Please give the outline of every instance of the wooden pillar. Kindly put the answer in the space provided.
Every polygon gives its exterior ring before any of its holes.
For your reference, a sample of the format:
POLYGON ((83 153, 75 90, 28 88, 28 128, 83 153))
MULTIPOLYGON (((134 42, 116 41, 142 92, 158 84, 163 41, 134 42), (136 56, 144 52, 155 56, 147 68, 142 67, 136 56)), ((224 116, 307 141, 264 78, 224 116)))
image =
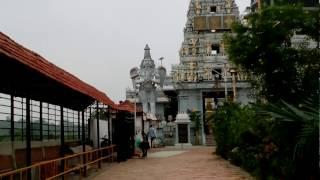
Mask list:
POLYGON ((61 147, 60 151, 61 149, 60 154, 62 158, 64 155, 64 149, 63 149, 65 144, 64 133, 64 115, 63 106, 60 106, 60 119, 61 117, 60 122, 60 149, 61 147))
POLYGON ((10 104, 11 110, 10 109, 11 119, 11 125, 10 129, 11 143, 11 150, 13 163, 13 167, 16 169, 17 168, 16 165, 15 148, 15 143, 14 145, 15 138, 15 134, 14 117, 14 97, 15 96, 11 95, 11 100, 10 98, 11 102, 10 104))
POLYGON ((111 143, 111 140, 110 133, 111 135, 110 130, 111 129, 110 122, 110 117, 111 119, 110 112, 110 106, 108 106, 107 114, 108 120, 108 138, 111 143))
POLYGON ((91 126, 90 121, 93 121, 92 114, 92 110, 90 105, 89 108, 89 117, 87 126, 89 127, 87 127, 88 133, 88 138, 87 136, 88 140, 91 140, 91 126))
MULTIPOLYGON (((96 105, 96 112, 97 128, 97 146, 99 150, 100 148, 100 135, 99 122, 100 118, 99 120, 99 103, 97 100, 96 105)), ((98 151, 98 158, 102 157, 101 156, 101 151, 98 151)), ((101 161, 98 161, 98 167, 101 168, 101 161)))
POLYGON ((40 126, 40 141, 43 141, 43 108, 42 110, 43 105, 42 101, 40 101, 39 108, 40 112, 39 110, 40 118, 39 116, 40 126))
POLYGON ((14 133, 15 135, 14 127, 15 129, 14 124, 14 97, 15 96, 11 95, 11 100, 10 98, 11 102, 10 106, 11 108, 11 112, 10 110, 11 118, 11 126, 10 130, 11 140, 13 143, 15 139, 15 137, 14 133))
POLYGON ((79 142, 81 138, 81 129, 80 116, 80 111, 78 111, 78 138, 79 142))
MULTIPOLYGON (((26 99, 26 164, 27 166, 31 166, 32 161, 31 152, 31 121, 30 114, 31 116, 30 109, 30 99, 28 96, 26 99)), ((27 179, 30 180, 31 180, 31 170, 29 169, 27 173, 27 179)))
MULTIPOLYGON (((85 140, 85 124, 84 109, 82 112, 82 151, 85 152, 86 152, 86 148, 84 147, 86 147, 85 140)), ((88 167, 84 166, 83 173, 83 174, 86 178, 87 174, 87 168, 88 167)), ((83 164, 86 164, 86 156, 84 153, 83 158, 83 164)))
MULTIPOLYGON (((63 157, 64 157, 65 153, 64 154, 65 147, 64 132, 64 113, 63 106, 60 106, 60 117, 61 115, 60 120, 60 156, 63 157)), ((61 172, 64 172, 64 168, 65 162, 63 159, 61 162, 61 172)), ((64 179, 64 176, 62 176, 62 180, 64 179)))

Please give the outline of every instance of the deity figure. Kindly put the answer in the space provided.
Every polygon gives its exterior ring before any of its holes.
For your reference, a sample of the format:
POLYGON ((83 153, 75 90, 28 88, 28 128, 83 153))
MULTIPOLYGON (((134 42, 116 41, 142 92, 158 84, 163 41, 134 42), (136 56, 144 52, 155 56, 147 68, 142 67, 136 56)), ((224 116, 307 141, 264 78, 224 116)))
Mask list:
POLYGON ((196 15, 200 15, 201 13, 201 8, 202 10, 201 4, 199 0, 196 0, 195 5, 195 11, 196 15))
POLYGON ((189 54, 189 49, 186 45, 184 48, 183 46, 183 54, 184 56, 188 56, 189 54))
POLYGON ((224 42, 221 42, 220 46, 221 54, 224 55, 225 53, 225 46, 224 42))
POLYGON ((225 5, 227 13, 231 13, 232 8, 233 6, 233 2, 235 1, 231 0, 226 0, 225 3, 225 5))
POLYGON ((189 82, 193 81, 193 76, 192 72, 189 72, 187 76, 187 81, 191 81, 189 82))
POLYGON ((207 56, 211 56, 212 54, 212 47, 210 42, 207 42, 206 45, 206 54, 207 56))
POLYGON ((210 67, 208 66, 207 65, 204 69, 204 76, 206 80, 212 80, 213 76, 212 78, 212 71, 210 67))
POLYGON ((196 82, 198 81, 198 75, 199 74, 195 73, 193 75, 193 81, 196 82))
POLYGON ((134 89, 138 88, 138 92, 139 98, 142 103, 143 109, 144 112, 148 113, 153 117, 155 117, 156 111, 156 98, 157 92, 156 94, 156 89, 159 85, 162 89, 166 75, 166 70, 165 68, 161 66, 156 69, 155 64, 151 57, 150 50, 150 49, 147 44, 144 50, 145 50, 144 58, 141 63, 140 65, 140 69, 136 67, 132 69, 131 68, 130 74, 132 81, 134 89))
POLYGON ((185 81, 185 73, 182 71, 180 74, 180 79, 181 81, 185 81))
POLYGON ((189 64, 189 68, 192 70, 196 69, 196 62, 190 62, 189 64))
POLYGON ((189 40, 191 41, 190 42, 192 46, 192 55, 196 55, 196 51, 197 51, 196 47, 197 43, 197 39, 193 38, 189 40))

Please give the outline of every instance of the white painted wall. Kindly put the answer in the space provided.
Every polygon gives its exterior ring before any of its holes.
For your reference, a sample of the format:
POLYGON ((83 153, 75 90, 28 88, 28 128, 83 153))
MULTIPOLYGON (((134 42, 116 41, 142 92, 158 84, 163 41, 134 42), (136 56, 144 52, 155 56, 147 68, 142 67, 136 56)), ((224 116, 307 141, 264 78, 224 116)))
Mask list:
MULTIPOLYGON (((92 141, 93 139, 93 145, 94 147, 98 147, 97 140, 97 121, 98 120, 94 119, 90 121, 90 137, 92 141)), ((106 120, 99 120, 99 128, 100 134, 99 132, 100 138, 100 142, 99 142, 100 144, 102 140, 101 138, 105 136, 110 139, 108 136, 108 121, 106 120)), ((111 136, 111 133, 110 134, 111 136)))

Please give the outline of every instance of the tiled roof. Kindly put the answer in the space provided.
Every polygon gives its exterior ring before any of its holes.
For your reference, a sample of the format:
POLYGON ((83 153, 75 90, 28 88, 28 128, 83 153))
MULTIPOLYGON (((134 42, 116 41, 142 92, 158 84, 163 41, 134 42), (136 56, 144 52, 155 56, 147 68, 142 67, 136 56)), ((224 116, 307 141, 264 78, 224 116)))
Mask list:
POLYGON ((113 101, 104 93, 100 91, 71 74, 46 60, 38 54, 26 48, 12 40, 11 38, 0 32, 0 53, 5 55, 9 57, 13 60, 17 61, 23 64, 32 69, 37 71, 48 78, 52 79, 65 86, 83 94, 96 100, 106 105, 109 105, 115 108, 117 107, 113 101))
MULTIPOLYGON (((122 102, 119 104, 117 104, 117 109, 119 110, 131 112, 135 112, 135 105, 129 101, 127 100, 123 102, 122 102)), ((139 112, 143 112, 141 108, 137 107, 136 111, 139 112)))

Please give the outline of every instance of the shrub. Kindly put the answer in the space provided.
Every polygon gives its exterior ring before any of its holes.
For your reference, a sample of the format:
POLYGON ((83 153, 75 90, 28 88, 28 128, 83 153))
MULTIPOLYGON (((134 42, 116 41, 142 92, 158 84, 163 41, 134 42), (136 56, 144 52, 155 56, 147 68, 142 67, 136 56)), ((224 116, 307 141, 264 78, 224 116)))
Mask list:
POLYGON ((318 138, 319 130, 319 103, 307 101, 298 107, 295 107, 282 101, 281 103, 264 105, 254 105, 254 107, 244 106, 242 107, 237 104, 228 103, 219 109, 214 117, 214 133, 217 144, 217 153, 226 159, 250 172, 260 179, 315 179, 319 176, 318 172, 319 146, 318 138))

